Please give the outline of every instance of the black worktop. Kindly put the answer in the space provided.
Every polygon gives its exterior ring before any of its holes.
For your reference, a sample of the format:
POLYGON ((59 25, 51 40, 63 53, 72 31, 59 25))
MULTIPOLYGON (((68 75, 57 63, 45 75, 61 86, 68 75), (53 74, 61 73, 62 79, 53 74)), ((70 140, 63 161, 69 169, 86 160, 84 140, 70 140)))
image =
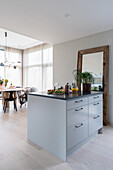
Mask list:
POLYGON ((91 93, 85 93, 81 92, 77 93, 71 93, 67 95, 65 94, 56 95, 54 94, 49 94, 42 92, 43 93, 33 92, 29 93, 28 95, 38 96, 41 97, 45 97, 54 99, 67 100, 68 100, 80 97, 88 97, 94 95, 103 94, 103 92, 99 91, 100 92, 95 91, 91 91, 91 93))

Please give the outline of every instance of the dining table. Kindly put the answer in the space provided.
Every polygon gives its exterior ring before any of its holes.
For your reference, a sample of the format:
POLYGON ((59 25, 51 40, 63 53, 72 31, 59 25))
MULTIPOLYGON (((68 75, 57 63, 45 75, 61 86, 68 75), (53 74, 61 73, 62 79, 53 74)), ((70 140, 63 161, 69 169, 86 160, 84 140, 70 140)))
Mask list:
MULTIPOLYGON (((17 104, 17 93, 25 90, 23 89, 25 88, 17 88, 12 87, 8 88, 3 88, 5 89, 0 88, 0 92, 3 93, 1 92, 5 92, 4 95, 4 97, 9 98, 9 96, 12 97, 10 96, 14 97, 12 96, 16 97, 16 106, 17 104)), ((3 95, 2 97, 2 104, 4 104, 3 95)), ((7 108, 9 108, 9 101, 7 104, 7 108)))

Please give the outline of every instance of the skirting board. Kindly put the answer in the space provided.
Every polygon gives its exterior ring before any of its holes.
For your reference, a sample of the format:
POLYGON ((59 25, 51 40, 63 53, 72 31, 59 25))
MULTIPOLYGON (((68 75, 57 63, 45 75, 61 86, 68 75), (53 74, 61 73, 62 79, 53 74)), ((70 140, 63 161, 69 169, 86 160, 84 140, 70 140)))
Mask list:
POLYGON ((112 125, 113 127, 113 122, 108 122, 108 125, 112 125))

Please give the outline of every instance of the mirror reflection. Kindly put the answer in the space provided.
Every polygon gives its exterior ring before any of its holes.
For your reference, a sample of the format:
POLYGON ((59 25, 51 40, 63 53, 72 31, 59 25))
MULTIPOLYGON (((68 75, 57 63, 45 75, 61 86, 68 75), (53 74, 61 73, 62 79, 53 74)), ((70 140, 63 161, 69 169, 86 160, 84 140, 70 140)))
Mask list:
POLYGON ((92 73, 92 74, 94 78, 94 83, 92 85, 91 89, 93 90, 97 90, 102 91, 103 89, 103 52, 97 52, 99 53, 95 53, 87 54, 83 55, 82 70, 82 72, 86 72, 85 71, 92 73))

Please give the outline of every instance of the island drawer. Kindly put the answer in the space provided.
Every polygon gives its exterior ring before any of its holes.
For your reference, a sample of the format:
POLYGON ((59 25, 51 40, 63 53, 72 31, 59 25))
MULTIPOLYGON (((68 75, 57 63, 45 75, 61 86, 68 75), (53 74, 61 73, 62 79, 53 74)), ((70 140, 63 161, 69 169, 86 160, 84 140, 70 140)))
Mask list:
POLYGON ((80 106, 74 109, 72 109, 67 111, 67 127, 69 127, 75 124, 85 120, 88 119, 88 105, 84 106, 80 106))
POLYGON ((89 103, 92 103, 97 102, 103 100, 103 95, 101 94, 97 95, 94 95, 90 97, 89 98, 89 103))
POLYGON ((102 121, 103 123, 102 115, 100 114, 98 114, 96 115, 91 118, 89 118, 89 135, 93 134, 94 133, 100 129, 101 127, 102 129, 102 121))
POLYGON ((77 98, 79 99, 75 99, 67 101, 67 110, 70 109, 75 108, 81 106, 89 104, 88 103, 88 98, 77 98))
POLYGON ((102 113, 103 107, 102 101, 97 101, 91 104, 89 104, 89 117, 92 117, 96 115, 97 114, 98 114, 102 113))
POLYGON ((86 138, 88 137, 88 119, 87 121, 83 121, 80 123, 78 123, 68 128, 67 129, 67 150, 71 149, 73 147, 81 142, 86 138))

